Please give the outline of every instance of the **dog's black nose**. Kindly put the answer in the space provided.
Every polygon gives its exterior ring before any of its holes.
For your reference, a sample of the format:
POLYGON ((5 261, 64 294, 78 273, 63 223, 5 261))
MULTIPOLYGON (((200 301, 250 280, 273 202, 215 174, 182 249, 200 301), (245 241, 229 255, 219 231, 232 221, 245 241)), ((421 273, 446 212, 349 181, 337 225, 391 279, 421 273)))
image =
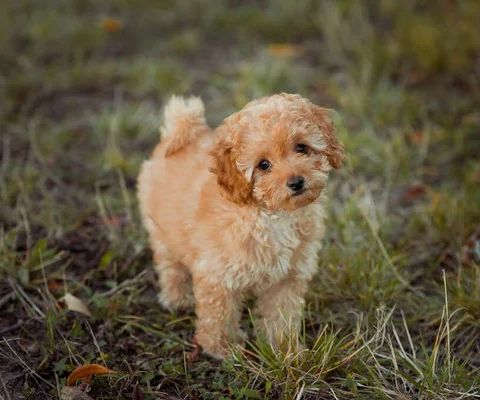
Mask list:
POLYGON ((295 192, 297 192, 303 189, 304 187, 305 180, 303 176, 295 176, 287 180, 287 186, 292 190, 295 192))

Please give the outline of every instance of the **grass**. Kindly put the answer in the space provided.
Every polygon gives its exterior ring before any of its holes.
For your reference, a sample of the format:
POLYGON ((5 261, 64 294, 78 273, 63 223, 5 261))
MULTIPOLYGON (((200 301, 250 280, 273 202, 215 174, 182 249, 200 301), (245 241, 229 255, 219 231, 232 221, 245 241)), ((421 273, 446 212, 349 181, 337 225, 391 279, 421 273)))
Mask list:
MULTIPOLYGON (((199 0, 170 2, 108 0, 101 2, 62 1, 42 3, 28 1, 6 2, 0 17, 0 395, 7 399, 56 399, 72 369, 84 363, 100 363, 120 373, 93 379, 89 395, 95 399, 215 398, 356 399, 461 399, 480 398, 480 161, 479 2, 473 1, 420 2, 290 1, 243 2, 199 0), (158 140, 159 110, 171 93, 202 95, 212 125, 254 98, 280 91, 297 92, 338 112, 338 131, 348 153, 346 166, 330 179, 328 228, 316 278, 309 292, 301 338, 306 350, 274 352, 262 339, 252 337, 246 349, 222 363, 203 356, 190 363, 193 313, 171 314, 156 303, 151 256, 137 210, 134 185, 139 166, 158 140), (91 317, 67 309, 61 299, 68 292, 87 304, 91 317)), ((251 320, 245 313, 244 328, 252 334, 251 320)))

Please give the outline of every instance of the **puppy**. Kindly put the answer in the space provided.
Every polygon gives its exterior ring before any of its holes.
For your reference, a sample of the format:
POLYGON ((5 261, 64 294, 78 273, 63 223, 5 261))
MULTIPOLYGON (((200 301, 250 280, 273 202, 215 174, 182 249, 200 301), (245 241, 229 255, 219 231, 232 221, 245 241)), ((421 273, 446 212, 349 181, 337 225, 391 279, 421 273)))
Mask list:
POLYGON ((229 343, 242 342, 243 336, 239 324, 243 299, 247 293, 255 294, 258 329, 274 345, 279 345, 283 339, 298 332, 307 287, 317 267, 317 258, 324 230, 325 187, 329 170, 340 167, 343 157, 343 147, 335 137, 333 125, 326 110, 295 94, 278 94, 248 103, 241 111, 225 119, 214 131, 205 122, 203 102, 198 98, 173 97, 166 106, 160 141, 149 160, 144 162, 138 180, 138 195, 143 222, 148 231, 161 291, 159 297, 161 304, 170 310, 194 306, 197 315, 195 339, 209 355, 223 357, 228 354, 229 343))

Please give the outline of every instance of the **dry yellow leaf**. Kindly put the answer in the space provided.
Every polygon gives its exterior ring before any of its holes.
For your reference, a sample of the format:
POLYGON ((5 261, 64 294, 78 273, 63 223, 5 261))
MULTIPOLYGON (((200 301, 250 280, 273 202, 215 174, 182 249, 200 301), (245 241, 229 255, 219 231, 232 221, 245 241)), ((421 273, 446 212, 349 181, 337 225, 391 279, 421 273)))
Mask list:
POLYGON ((120 31, 123 27, 123 23, 118 19, 107 17, 102 20, 101 25, 103 30, 110 33, 116 32, 120 31))
POLYGON ((83 301, 69 293, 66 293, 64 297, 62 299, 65 303, 67 308, 72 311, 76 311, 85 315, 90 316, 91 316, 91 314, 89 310, 83 301))
POLYGON ((424 134, 422 131, 417 130, 417 131, 410 132, 408 136, 411 142, 415 144, 423 143, 425 135, 424 134))
POLYGON ((97 364, 87 364, 82 366, 78 367, 71 373, 67 379, 67 386, 71 386, 79 380, 81 380, 87 383, 91 380, 93 375, 101 375, 115 373, 115 371, 109 369, 101 365, 97 364))
POLYGON ((268 54, 273 56, 280 57, 291 57, 299 55, 301 52, 301 48, 298 46, 286 43, 275 43, 277 44, 272 44, 268 45, 267 50, 268 54))

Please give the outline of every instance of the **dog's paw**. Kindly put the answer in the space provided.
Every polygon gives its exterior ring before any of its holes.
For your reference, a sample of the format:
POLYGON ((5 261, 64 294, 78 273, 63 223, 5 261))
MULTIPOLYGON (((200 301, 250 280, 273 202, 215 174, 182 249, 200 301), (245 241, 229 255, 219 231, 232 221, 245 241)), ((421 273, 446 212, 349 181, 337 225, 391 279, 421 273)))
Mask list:
POLYGON ((173 298, 165 293, 164 292, 160 292, 157 297, 158 301, 162 306, 164 308, 170 311, 181 310, 192 308, 194 305, 194 300, 193 295, 189 294, 180 298, 173 298))

